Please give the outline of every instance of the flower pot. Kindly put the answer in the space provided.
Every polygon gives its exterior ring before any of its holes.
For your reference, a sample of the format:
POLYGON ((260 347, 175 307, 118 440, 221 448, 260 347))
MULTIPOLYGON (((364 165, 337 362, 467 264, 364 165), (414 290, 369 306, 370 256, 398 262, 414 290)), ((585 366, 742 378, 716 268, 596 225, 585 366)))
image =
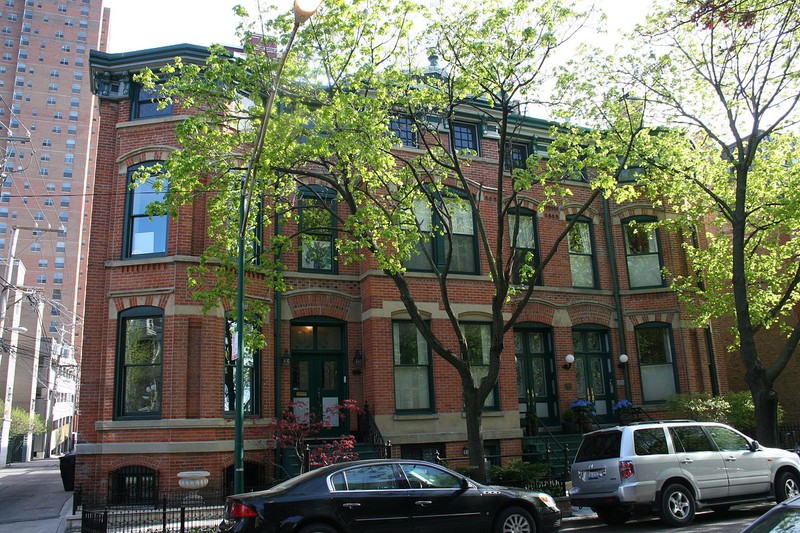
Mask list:
POLYGON ((209 482, 208 478, 211 474, 207 471, 185 471, 177 474, 179 487, 189 490, 198 490, 205 487, 209 482))

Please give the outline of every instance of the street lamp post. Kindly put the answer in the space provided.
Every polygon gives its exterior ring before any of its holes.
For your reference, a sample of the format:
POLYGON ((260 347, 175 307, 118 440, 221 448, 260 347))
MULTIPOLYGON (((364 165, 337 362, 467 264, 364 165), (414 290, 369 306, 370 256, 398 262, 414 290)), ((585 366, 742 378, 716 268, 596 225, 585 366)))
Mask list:
POLYGON ((246 245, 247 222, 255 190, 255 170, 260 160, 273 104, 279 85, 282 72, 300 26, 316 12, 322 0, 295 0, 294 5, 295 20, 290 37, 281 57, 266 97, 261 123, 241 186, 239 208, 238 261, 237 286, 237 355, 235 365, 235 412, 234 445, 234 493, 241 493, 244 489, 244 409, 243 394, 244 390, 243 371, 243 356, 245 348, 245 322, 244 318, 246 245))

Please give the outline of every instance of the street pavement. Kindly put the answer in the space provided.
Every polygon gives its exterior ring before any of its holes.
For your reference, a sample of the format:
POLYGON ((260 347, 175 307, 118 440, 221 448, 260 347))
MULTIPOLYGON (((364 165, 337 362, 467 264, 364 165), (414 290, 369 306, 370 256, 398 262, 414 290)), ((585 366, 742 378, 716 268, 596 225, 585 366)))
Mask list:
POLYGON ((12 463, 0 469, 0 533, 60 533, 64 531, 67 517, 72 511, 72 493, 64 490, 61 478, 58 458, 37 459, 26 463, 12 463))

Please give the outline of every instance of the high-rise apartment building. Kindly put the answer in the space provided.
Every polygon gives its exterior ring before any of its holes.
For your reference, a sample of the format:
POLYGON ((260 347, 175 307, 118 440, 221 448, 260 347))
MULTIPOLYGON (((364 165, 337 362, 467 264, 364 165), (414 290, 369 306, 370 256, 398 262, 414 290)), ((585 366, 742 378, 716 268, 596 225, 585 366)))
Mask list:
MULTIPOLYGON (((0 274, 4 291, 11 285, 23 286, 10 291, 5 311, 10 319, 3 321, 0 381, 5 393, 9 376, 15 378, 13 405, 44 412, 52 437, 37 445, 37 453, 62 449, 72 424, 70 410, 53 406, 74 404, 74 394, 60 392, 48 385, 60 371, 50 350, 42 350, 39 358, 33 356, 38 341, 46 346, 52 338, 69 352, 81 346, 85 272, 93 194, 96 110, 89 77, 89 49, 105 50, 107 24, 101 0, 0 0, 0 153, 4 153, 0 191, 0 274), (12 337, 12 307, 16 299, 31 300, 29 312, 24 311, 12 337), (9 257, 24 267, 24 279, 16 273, 21 269, 7 269, 9 257), (16 372, 7 368, 15 358, 16 372), (30 386, 34 380, 42 386, 30 386)), ((68 358, 73 375, 80 353, 68 358)))

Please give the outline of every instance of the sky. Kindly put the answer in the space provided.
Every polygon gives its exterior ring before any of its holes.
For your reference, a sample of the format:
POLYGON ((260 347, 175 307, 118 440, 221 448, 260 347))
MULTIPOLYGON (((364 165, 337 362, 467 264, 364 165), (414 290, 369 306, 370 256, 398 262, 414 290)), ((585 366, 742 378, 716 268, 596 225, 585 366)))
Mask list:
MULTIPOLYGON (((251 13, 255 11, 257 0, 104 0, 103 4, 111 10, 108 52, 117 53, 184 43, 200 45, 220 44, 239 45, 235 33, 239 18, 233 15, 233 7, 238 4, 244 5, 251 13)), ((609 42, 618 28, 631 28, 635 23, 643 20, 647 8, 652 0, 596 0, 596 4, 608 14, 609 36, 602 38, 603 42, 609 42)), ((273 3, 290 9, 294 0, 263 0, 265 4, 273 3)))

